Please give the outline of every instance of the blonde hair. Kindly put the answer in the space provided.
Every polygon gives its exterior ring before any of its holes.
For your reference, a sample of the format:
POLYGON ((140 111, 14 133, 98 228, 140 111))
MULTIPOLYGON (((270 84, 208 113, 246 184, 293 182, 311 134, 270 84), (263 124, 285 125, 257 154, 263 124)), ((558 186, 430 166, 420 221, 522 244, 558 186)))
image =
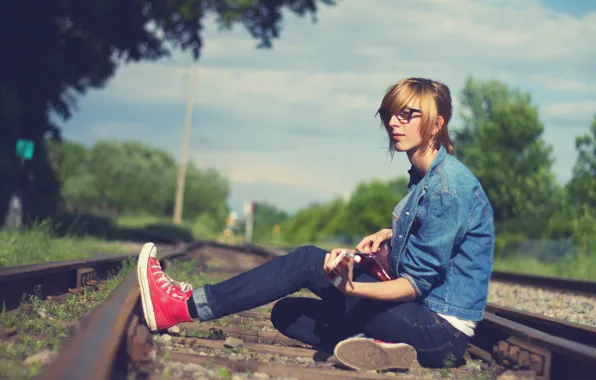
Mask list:
MULTIPOLYGON (((430 147, 432 137, 434 146, 438 149, 442 145, 449 154, 454 154, 454 144, 449 135, 447 127, 452 115, 452 108, 450 92, 449 88, 445 84, 435 81, 422 78, 406 78, 399 81, 387 89, 380 106, 378 113, 382 114, 382 111, 388 112, 388 115, 393 115, 408 105, 409 102, 415 99, 420 100, 420 109, 422 112, 422 118, 420 126, 420 132, 423 143, 425 147, 430 147), (442 116, 444 123, 438 133, 433 137, 432 132, 437 121, 438 116, 442 116)), ((381 121, 389 136, 389 150, 392 155, 395 151, 395 147, 392 142, 390 129, 386 121, 381 121)))

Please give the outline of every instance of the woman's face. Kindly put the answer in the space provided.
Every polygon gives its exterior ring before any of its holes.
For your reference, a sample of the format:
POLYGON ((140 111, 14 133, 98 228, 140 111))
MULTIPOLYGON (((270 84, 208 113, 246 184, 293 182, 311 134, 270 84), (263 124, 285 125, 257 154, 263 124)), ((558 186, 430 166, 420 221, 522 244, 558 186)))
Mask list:
POLYGON ((386 115, 390 119, 385 124, 391 140, 397 151, 404 152, 419 148, 422 144, 422 138, 420 133, 421 113, 419 101, 412 101, 394 115, 386 115))

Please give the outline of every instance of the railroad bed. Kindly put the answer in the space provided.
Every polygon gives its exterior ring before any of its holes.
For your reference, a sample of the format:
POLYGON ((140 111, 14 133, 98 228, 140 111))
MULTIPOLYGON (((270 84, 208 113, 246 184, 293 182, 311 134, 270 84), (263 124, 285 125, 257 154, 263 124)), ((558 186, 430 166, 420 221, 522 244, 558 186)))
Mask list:
MULTIPOLYGON (((254 379, 340 379, 352 378, 375 379, 399 378, 410 379, 426 378, 489 379, 511 375, 515 370, 519 378, 560 378, 561 373, 568 373, 574 379, 587 378, 582 375, 596 369, 596 349, 588 344, 596 345, 596 329, 558 321, 529 313, 522 313, 492 304, 488 309, 487 318, 480 325, 467 355, 465 367, 431 370, 415 366, 407 372, 356 372, 344 368, 330 355, 313 349, 278 333, 271 325, 269 313, 274 303, 206 323, 184 323, 160 334, 151 334, 140 319, 142 315, 136 279, 136 271, 132 271, 113 292, 109 298, 80 321, 72 336, 64 342, 57 357, 50 356, 50 363, 42 367, 41 378, 57 379, 152 378, 254 379)), ((276 253, 256 247, 232 247, 209 243, 199 243, 163 254, 162 264, 166 266, 172 260, 194 258, 191 263, 207 282, 219 281, 272 259, 276 253)), ((90 266, 77 268, 77 283, 86 282, 92 288, 101 286, 103 281, 92 278, 90 266)), ((316 297, 309 292, 302 291, 296 295, 316 297)), ((11 339, 11 335, 4 334, 4 338, 11 339)))

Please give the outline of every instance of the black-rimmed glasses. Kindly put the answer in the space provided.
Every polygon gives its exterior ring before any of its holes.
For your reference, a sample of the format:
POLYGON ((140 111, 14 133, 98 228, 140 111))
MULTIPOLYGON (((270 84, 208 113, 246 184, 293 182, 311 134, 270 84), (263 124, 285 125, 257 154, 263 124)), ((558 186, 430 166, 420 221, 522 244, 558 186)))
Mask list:
MULTIPOLYGON (((412 118, 414 113, 422 113, 421 110, 409 107, 405 107, 398 111, 395 115, 401 122, 406 124, 410 122, 412 118)), ((382 121, 387 125, 390 120, 392 115, 390 114, 388 109, 383 108, 378 111, 382 121)))

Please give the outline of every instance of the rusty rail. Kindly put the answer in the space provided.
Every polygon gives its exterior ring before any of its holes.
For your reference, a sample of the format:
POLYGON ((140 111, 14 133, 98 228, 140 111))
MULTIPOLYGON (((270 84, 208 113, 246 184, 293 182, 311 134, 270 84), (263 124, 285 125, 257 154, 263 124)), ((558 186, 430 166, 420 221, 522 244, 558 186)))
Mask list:
POLYGON ((538 314, 489 303, 486 308, 486 312, 490 313, 495 315, 549 334, 555 336, 590 346, 596 347, 596 327, 571 322, 538 314))
POLYGON ((132 271, 103 304, 92 311, 88 317, 81 321, 81 326, 61 349, 58 357, 51 363, 46 366, 40 378, 47 379, 104 379, 113 378, 126 373, 128 364, 127 355, 118 355, 119 352, 149 352, 142 347, 150 343, 150 335, 146 326, 138 323, 137 312, 140 302, 136 270, 132 271))
MULTIPOLYGON (((586 379, 596 372, 596 347, 563 338, 491 313, 487 312, 483 321, 478 324, 474 336, 469 343, 473 346, 469 352, 489 362, 495 361, 507 367, 532 370, 542 379, 558 379, 562 378, 577 379, 586 379)), ((512 310, 508 316, 515 317, 516 310, 512 310)))
MULTIPOLYGON (((67 293, 70 289, 82 287, 87 281, 107 278, 111 272, 119 270, 123 262, 130 260, 136 260, 138 253, 132 253, 127 255, 107 256, 45 263, 10 267, 0 268, 0 310, 3 306, 6 311, 13 310, 19 306, 24 297, 35 294, 43 298, 67 293)), ((161 256, 165 259, 172 259, 183 255, 190 248, 202 243, 192 243, 183 245, 177 249, 168 251, 161 256)))
MULTIPOLYGON (((141 322, 142 312, 136 270, 132 270, 111 294, 106 301, 92 311, 81 321, 71 337, 61 349, 57 358, 45 367, 39 379, 107 379, 125 377, 129 370, 129 364, 142 362, 148 360, 149 350, 151 346, 151 333, 145 324, 141 322)), ((183 249, 161 254, 159 260, 165 269, 172 259, 180 259, 190 251, 199 247, 202 243, 195 243, 187 246, 183 249)))
POLYGON ((562 290, 596 294, 596 281, 581 280, 568 278, 545 276, 497 271, 493 271, 490 279, 494 280, 513 283, 553 288, 562 290))

